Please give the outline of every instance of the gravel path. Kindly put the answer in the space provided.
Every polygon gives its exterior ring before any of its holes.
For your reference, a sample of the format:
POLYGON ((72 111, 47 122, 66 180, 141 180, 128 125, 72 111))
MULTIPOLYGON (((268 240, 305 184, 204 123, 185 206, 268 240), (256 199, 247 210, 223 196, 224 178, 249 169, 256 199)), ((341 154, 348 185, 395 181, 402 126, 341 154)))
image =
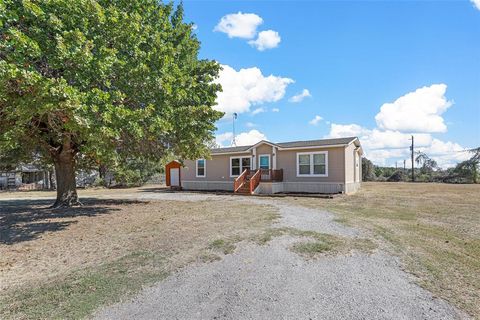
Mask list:
MULTIPOLYGON (((154 286, 146 289, 134 298, 100 310, 93 316, 97 319, 382 319, 462 319, 468 317, 444 301, 433 297, 429 292, 416 285, 412 276, 402 271, 398 259, 384 253, 326 256, 313 260, 306 260, 288 249, 297 239, 285 235, 274 239, 263 247, 252 243, 240 243, 235 252, 226 256, 220 261, 204 264, 194 264, 181 270, 154 286)), ((245 198, 235 197, 235 201, 253 201, 277 206, 282 217, 277 225, 350 237, 359 236, 358 231, 341 225, 333 221, 334 217, 331 213, 287 205, 276 199, 245 198)), ((233 200, 232 196, 215 196, 191 193, 182 195, 181 200, 233 200)), ((150 199, 180 200, 178 194, 149 194, 141 198, 150 199)))

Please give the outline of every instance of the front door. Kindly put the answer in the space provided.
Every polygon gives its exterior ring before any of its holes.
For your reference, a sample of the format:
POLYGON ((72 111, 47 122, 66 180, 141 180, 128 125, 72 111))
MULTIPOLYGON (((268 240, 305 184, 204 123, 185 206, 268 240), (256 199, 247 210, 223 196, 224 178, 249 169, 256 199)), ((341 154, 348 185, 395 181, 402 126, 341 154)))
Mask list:
POLYGON ((259 155, 259 169, 262 170, 261 177, 262 180, 270 180, 270 156, 269 154, 265 154, 263 155, 259 155))
POLYGON ((262 169, 266 169, 266 170, 270 169, 270 155, 260 155, 259 158, 259 168, 262 169))

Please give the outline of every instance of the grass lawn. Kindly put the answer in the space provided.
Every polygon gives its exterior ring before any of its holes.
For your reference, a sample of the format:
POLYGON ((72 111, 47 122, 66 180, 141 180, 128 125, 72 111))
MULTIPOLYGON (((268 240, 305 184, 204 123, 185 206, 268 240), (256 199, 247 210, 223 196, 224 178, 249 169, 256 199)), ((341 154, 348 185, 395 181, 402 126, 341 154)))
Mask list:
POLYGON ((51 200, 29 200, 3 201, 0 205, 0 319, 79 318, 87 316, 99 306, 111 303, 138 292, 144 286, 162 279, 175 270, 195 261, 212 261, 234 250, 237 241, 254 237, 270 227, 277 214, 272 207, 235 202, 215 201, 153 201, 147 202, 93 199, 85 199, 83 207, 70 209, 52 210, 47 208, 51 200))
POLYGON ((419 277, 419 284, 435 294, 446 299, 475 317, 480 319, 480 185, 468 185, 409 183, 364 183, 361 190, 357 194, 333 199, 291 198, 285 200, 300 205, 316 208, 324 208, 338 214, 338 222, 369 231, 373 235, 391 252, 401 257, 407 270, 419 277))

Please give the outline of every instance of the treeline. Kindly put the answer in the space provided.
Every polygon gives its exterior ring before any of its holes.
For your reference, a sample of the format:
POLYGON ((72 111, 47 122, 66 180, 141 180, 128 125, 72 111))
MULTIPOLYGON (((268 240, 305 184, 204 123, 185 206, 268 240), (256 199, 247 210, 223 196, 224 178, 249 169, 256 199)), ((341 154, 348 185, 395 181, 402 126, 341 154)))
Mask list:
MULTIPOLYGON (((426 153, 421 152, 417 152, 415 159, 414 180, 420 182, 433 182, 456 183, 479 183, 480 179, 480 148, 470 150, 471 158, 458 164, 454 167, 446 169, 440 168, 435 160, 431 159, 426 153)), ((366 158, 362 158, 362 177, 363 181, 386 181, 391 182, 412 181, 412 168, 400 168, 376 166, 366 158)))

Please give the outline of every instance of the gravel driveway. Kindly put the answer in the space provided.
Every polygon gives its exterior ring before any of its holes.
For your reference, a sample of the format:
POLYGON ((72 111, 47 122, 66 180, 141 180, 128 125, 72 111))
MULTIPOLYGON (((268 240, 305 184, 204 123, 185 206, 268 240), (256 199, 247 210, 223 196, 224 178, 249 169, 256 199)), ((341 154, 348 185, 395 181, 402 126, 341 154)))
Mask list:
MULTIPOLYGON (((324 256, 314 260, 306 260, 287 249, 296 239, 288 235, 276 238, 263 246, 248 242, 240 243, 234 253, 216 262, 191 265, 173 274, 163 281, 145 290, 131 300, 101 309, 93 316, 97 319, 462 319, 468 317, 444 301, 434 297, 427 291, 415 284, 413 276, 403 272, 397 259, 380 251, 372 254, 357 253, 346 255, 324 256)), ((282 217, 277 225, 356 238, 361 232, 343 226, 333 221, 334 215, 326 212, 288 205, 275 198, 254 198, 181 193, 151 194, 141 195, 142 199, 186 200, 191 201, 208 199, 218 201, 251 201, 276 205, 282 217)))

